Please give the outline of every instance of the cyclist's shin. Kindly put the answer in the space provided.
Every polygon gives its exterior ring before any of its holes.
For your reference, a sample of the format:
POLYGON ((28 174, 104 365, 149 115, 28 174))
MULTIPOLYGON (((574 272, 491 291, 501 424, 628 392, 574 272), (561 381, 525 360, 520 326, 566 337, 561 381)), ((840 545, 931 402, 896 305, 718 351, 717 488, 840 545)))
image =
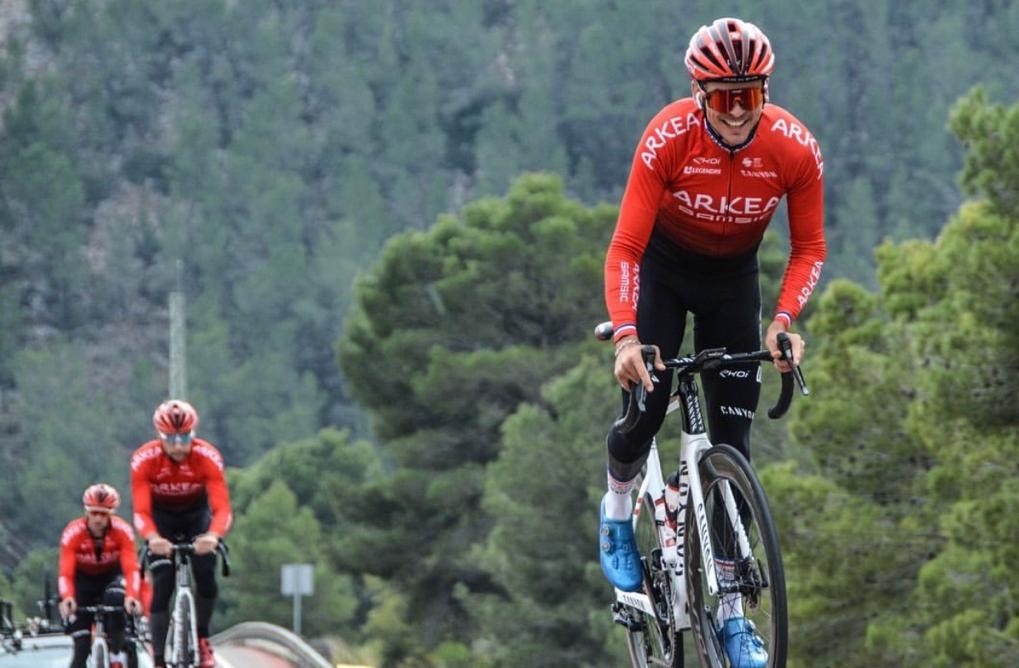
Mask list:
POLYGON ((151 612, 149 618, 149 623, 152 641, 153 653, 157 659, 163 657, 169 623, 169 612, 165 610, 158 612, 151 612))
POLYGON ((74 649, 72 660, 70 666, 72 668, 86 668, 91 648, 91 635, 87 632, 81 635, 75 635, 73 639, 74 649))
POLYGON ((211 598, 198 595, 195 598, 197 632, 199 637, 208 638, 210 634, 210 623, 214 608, 215 598, 211 598))
POLYGON ((119 652, 123 649, 125 634, 123 629, 116 631, 110 631, 108 634, 109 648, 111 653, 115 654, 119 652))

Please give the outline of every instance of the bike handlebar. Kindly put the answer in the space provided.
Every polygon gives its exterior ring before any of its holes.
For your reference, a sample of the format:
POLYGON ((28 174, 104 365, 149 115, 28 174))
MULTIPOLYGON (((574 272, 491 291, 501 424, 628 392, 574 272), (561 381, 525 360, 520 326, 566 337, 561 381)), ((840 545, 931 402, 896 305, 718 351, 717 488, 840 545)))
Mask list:
MULTIPOLYGON (((222 557, 221 566, 221 570, 223 577, 229 577, 230 571, 229 548, 225 541, 221 539, 214 550, 222 557)), ((196 554, 193 543, 187 542, 181 543, 172 543, 171 546, 172 553, 182 554, 187 556, 196 554)), ((139 552, 139 572, 144 574, 145 565, 149 557, 153 554, 146 543, 139 552)))
POLYGON ((126 609, 125 605, 116 605, 97 604, 89 605, 77 606, 71 614, 65 619, 63 619, 63 624, 66 631, 75 621, 78 614, 83 613, 95 614, 97 621, 102 614, 124 613, 126 615, 132 615, 126 609))
MULTIPOLYGON (((679 375, 687 374, 691 375, 721 367, 753 361, 774 361, 769 350, 729 354, 724 347, 700 350, 696 355, 664 360, 666 368, 676 369, 679 375)), ((790 365, 791 371, 781 372, 781 391, 775 405, 768 412, 769 419, 777 419, 783 416, 791 405, 794 378, 803 396, 809 396, 809 390, 800 368, 793 357, 792 342, 786 333, 780 332, 777 337, 782 359, 790 365)), ((628 432, 634 427, 639 417, 645 410, 646 388, 638 383, 631 389, 626 413, 616 421, 615 426, 619 431, 628 432)), ((654 374, 655 346, 643 345, 641 351, 645 365, 654 382, 658 382, 654 374)), ((612 335, 612 324, 604 321, 595 328, 595 336, 601 340, 610 340, 612 335)))
POLYGON ((96 613, 111 613, 125 611, 125 607, 122 605, 112 605, 99 604, 95 605, 78 606, 75 610, 79 612, 96 613))

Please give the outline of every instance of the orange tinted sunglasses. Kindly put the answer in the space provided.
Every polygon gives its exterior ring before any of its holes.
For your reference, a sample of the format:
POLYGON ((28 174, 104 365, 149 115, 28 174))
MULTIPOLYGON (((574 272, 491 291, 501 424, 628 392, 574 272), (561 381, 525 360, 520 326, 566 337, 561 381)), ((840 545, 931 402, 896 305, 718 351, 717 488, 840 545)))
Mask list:
POLYGON ((738 101, 742 108, 749 110, 755 109, 764 102, 764 93, 762 87, 746 87, 748 88, 725 89, 717 89, 709 92, 704 90, 706 106, 719 113, 731 113, 738 101))

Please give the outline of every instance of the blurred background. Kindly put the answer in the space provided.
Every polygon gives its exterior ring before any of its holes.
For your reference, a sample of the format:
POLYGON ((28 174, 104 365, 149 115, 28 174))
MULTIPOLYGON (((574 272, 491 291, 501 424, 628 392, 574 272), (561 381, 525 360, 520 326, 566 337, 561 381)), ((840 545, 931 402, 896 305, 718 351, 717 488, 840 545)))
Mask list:
MULTIPOLYGON (((56 569, 58 533, 78 513, 83 487, 102 479, 127 492, 127 457, 152 434, 150 414, 168 392, 171 291, 186 300, 187 397, 201 413, 200 434, 220 447, 228 464, 236 521, 230 538, 236 575, 223 585, 215 627, 256 619, 289 625, 292 601, 279 593, 281 564, 314 563, 316 593, 305 601, 303 631, 338 661, 407 668, 623 665, 624 645, 607 609, 613 597, 594 559, 597 502, 604 485, 604 433, 618 404, 607 349, 589 334, 603 318, 602 264, 634 149, 647 122, 665 103, 690 93, 681 54, 695 28, 725 14, 754 22, 768 34, 778 59, 770 97, 808 125, 824 151, 829 258, 821 286, 798 324, 811 341, 805 372, 815 391, 781 424, 755 423, 755 454, 781 529, 791 603, 791 667, 1019 666, 1016 557, 1019 528, 1019 5, 1008 0, 752 2, 572 0, 277 1, 0 0, 0 594, 31 615, 43 580, 56 569)), ((761 248, 766 309, 773 305, 786 256, 784 212, 761 248)))

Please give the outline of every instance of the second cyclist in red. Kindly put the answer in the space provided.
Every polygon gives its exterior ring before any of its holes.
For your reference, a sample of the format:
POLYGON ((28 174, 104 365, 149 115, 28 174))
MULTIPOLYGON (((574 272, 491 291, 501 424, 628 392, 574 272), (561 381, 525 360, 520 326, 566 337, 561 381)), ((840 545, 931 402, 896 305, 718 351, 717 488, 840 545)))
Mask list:
POLYGON ((147 442, 136 450, 131 460, 134 521, 137 531, 147 542, 150 552, 158 557, 149 564, 153 580, 150 620, 155 666, 163 666, 163 650, 169 622, 169 604, 174 588, 173 566, 170 559, 172 542, 193 542, 195 553, 192 562, 196 592, 196 612, 201 668, 211 668, 215 662, 209 639, 209 626, 218 590, 215 574, 216 561, 214 552, 231 525, 232 515, 222 455, 211 443, 193 435, 199 419, 196 410, 186 401, 170 400, 157 407, 152 419, 159 438, 147 442))
MULTIPOLYGON (((818 282, 826 250, 823 228, 824 164, 818 143, 803 123, 786 110, 768 101, 768 80, 774 69, 775 57, 768 39, 755 25, 735 18, 721 18, 693 33, 684 60, 691 77, 691 96, 669 103, 652 118, 637 145, 605 267, 605 302, 613 323, 616 354, 614 373, 626 396, 631 384, 642 383, 647 389, 646 411, 629 434, 611 427, 607 436, 608 490, 602 501, 599 541, 601 567, 609 581, 620 590, 638 590, 641 584, 640 564, 630 522, 634 482, 666 413, 673 375, 660 360, 678 355, 689 314, 693 314, 694 349, 724 347, 733 352, 757 351, 761 344, 761 305, 757 251, 765 231, 783 198, 787 205, 791 251, 777 304, 771 313, 763 343, 778 360, 777 334, 790 328, 818 282), (642 344, 655 346, 658 383, 654 384, 642 360, 642 344)), ((757 363, 701 374, 711 441, 730 444, 750 458, 750 429, 761 392, 757 363)), ((742 610, 737 595, 729 606, 723 601, 719 632, 733 668, 763 668, 769 657, 742 610)), ((795 359, 803 357, 803 338, 790 331, 795 359)), ((733 560, 717 559, 721 572, 734 568, 733 560)))
MULTIPOLYGON (((123 606, 128 613, 140 613, 139 595, 140 575, 135 554, 134 535, 129 524, 114 514, 121 500, 116 489, 104 482, 88 486, 83 495, 84 516, 72 520, 65 528, 61 536, 58 586, 60 599, 59 608, 61 615, 68 622, 67 631, 73 637, 74 649, 70 668, 84 668, 91 651, 91 627, 95 614, 78 612, 78 607, 98 605, 123 606)), ((126 619, 122 613, 107 616, 107 629, 111 656, 120 656, 121 650, 126 654, 128 668, 134 668, 137 664, 134 643, 125 643, 126 619)))

